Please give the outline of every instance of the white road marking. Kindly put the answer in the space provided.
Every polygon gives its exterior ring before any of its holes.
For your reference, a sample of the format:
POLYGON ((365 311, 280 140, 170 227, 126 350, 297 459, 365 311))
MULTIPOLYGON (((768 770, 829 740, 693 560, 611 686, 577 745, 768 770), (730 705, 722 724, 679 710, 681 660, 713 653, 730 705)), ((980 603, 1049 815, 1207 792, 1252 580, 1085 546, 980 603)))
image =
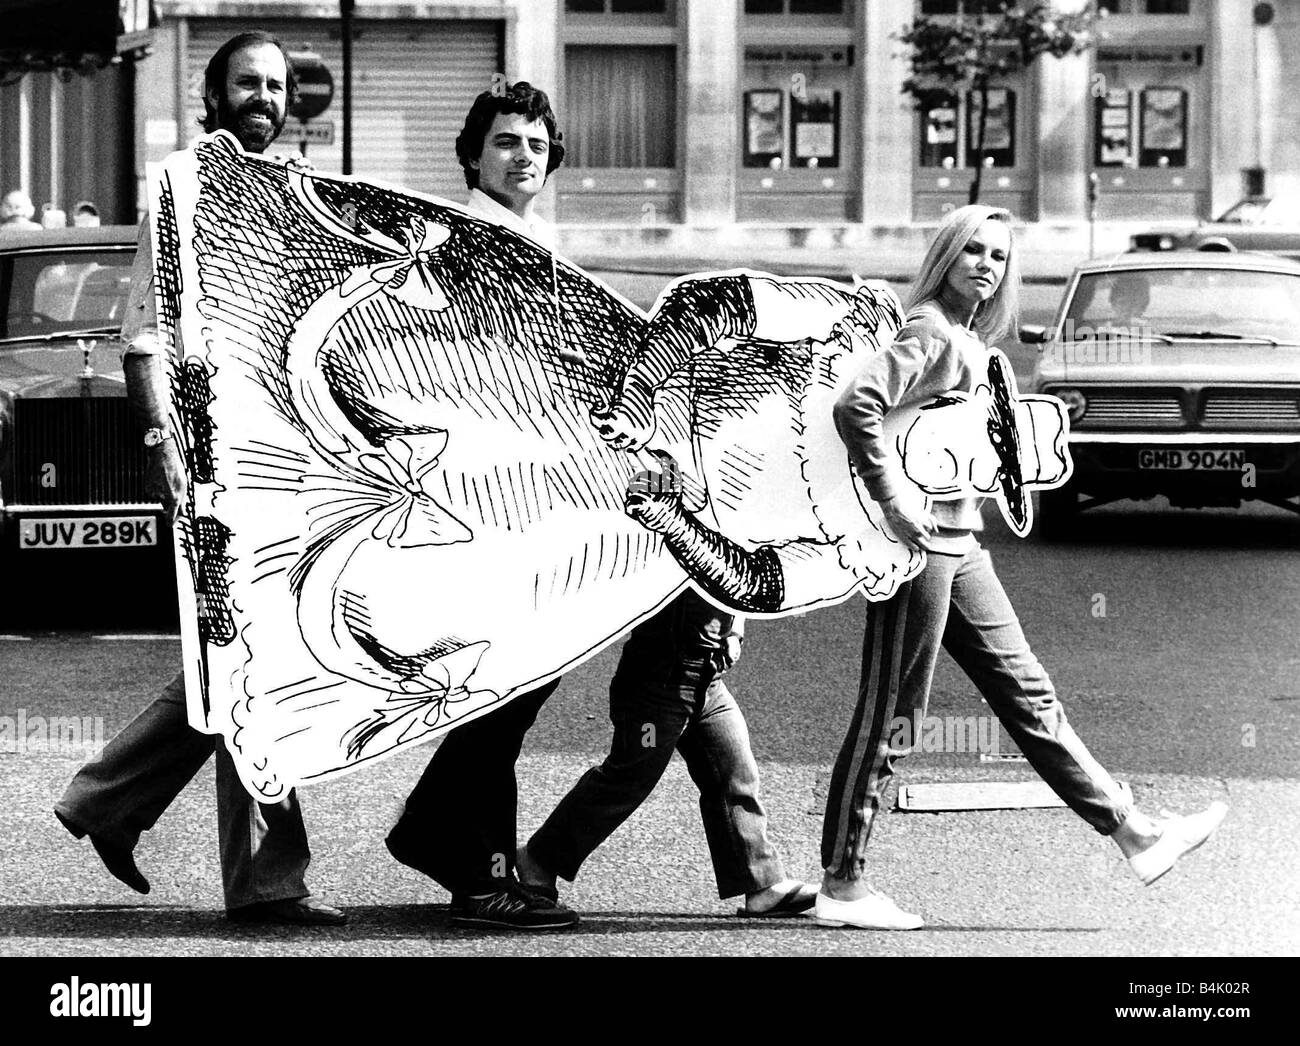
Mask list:
POLYGON ((180 634, 107 634, 105 635, 95 635, 90 638, 94 640, 103 641, 180 641, 180 634))
POLYGON ((0 641, 32 641, 30 636, 4 634, 5 635, 0 635, 0 641))

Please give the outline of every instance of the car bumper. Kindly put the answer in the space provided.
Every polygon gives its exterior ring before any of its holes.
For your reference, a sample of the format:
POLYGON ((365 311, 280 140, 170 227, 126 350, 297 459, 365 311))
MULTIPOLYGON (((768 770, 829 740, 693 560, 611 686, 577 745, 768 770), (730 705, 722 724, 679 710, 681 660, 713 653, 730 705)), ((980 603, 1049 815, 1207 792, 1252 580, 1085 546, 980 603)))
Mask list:
POLYGON ((68 505, 50 506, 15 504, 0 507, 0 549, 7 555, 42 558, 67 555, 88 556, 133 554, 170 559, 174 555, 171 528, 160 506, 154 502, 114 505, 68 505))
POLYGON ((1181 433, 1071 433, 1069 447, 1074 466, 1072 484, 1081 493, 1096 496, 1142 498, 1162 494, 1178 505, 1234 504, 1257 498, 1288 498, 1300 493, 1300 434, 1181 433), (1238 464, 1222 468, 1222 451, 1238 464), (1212 458, 1219 467, 1200 467, 1212 458))

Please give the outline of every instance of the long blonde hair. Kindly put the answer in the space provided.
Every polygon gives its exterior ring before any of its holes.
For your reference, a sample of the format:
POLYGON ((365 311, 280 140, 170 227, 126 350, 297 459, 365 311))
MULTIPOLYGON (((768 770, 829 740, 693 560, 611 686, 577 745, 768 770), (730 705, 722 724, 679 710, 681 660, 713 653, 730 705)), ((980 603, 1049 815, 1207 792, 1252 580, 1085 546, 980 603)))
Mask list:
POLYGON ((977 308, 972 327, 987 345, 993 344, 1013 329, 1017 319, 1020 285, 1019 262, 1011 227, 1013 218, 1009 210, 975 204, 958 208, 945 216, 927 250, 919 272, 910 289, 904 306, 909 313, 920 303, 937 298, 949 271, 974 233, 983 222, 990 219, 1007 223, 1010 245, 1003 279, 991 298, 977 308))

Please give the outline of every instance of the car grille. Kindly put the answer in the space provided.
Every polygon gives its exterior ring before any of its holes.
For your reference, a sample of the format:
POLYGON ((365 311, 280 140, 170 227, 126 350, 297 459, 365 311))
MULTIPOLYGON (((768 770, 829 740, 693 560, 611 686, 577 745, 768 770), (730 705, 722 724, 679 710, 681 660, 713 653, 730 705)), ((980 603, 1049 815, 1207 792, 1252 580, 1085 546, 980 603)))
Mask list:
POLYGON ((1179 428, 1184 424, 1180 397, 1170 390, 1149 393, 1117 394, 1106 392, 1087 392, 1087 407, 1085 421, 1092 425, 1119 426, 1133 426, 1147 428, 1179 428))
POLYGON ((5 499, 11 503, 42 506, 131 504, 152 502, 145 494, 146 453, 131 424, 125 397, 96 397, 77 399, 19 399, 14 402, 13 447, 14 490, 5 499))
POLYGON ((1209 390, 1206 394, 1202 417, 1203 426, 1214 428, 1277 428, 1294 427, 1300 423, 1300 393, 1286 394, 1274 391, 1253 392, 1248 390, 1232 391, 1209 390))

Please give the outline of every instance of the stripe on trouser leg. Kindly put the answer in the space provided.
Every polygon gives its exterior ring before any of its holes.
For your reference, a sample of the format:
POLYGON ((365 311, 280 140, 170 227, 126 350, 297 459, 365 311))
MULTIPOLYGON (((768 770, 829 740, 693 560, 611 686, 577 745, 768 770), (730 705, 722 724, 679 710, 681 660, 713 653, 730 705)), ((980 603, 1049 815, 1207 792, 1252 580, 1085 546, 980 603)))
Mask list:
POLYGON ((872 606, 869 611, 873 624, 870 649, 864 651, 864 661, 869 654, 872 665, 869 682, 860 690, 855 719, 858 725, 851 761, 844 776, 844 788, 837 817, 834 858, 829 867, 845 872, 853 855, 850 851, 864 845, 876 810, 863 810, 865 800, 879 774, 881 739, 898 692, 898 676, 901 659, 903 628, 911 585, 910 581, 900 586, 896 594, 882 606, 872 606), (861 728, 869 708, 871 717, 869 731, 861 728))

